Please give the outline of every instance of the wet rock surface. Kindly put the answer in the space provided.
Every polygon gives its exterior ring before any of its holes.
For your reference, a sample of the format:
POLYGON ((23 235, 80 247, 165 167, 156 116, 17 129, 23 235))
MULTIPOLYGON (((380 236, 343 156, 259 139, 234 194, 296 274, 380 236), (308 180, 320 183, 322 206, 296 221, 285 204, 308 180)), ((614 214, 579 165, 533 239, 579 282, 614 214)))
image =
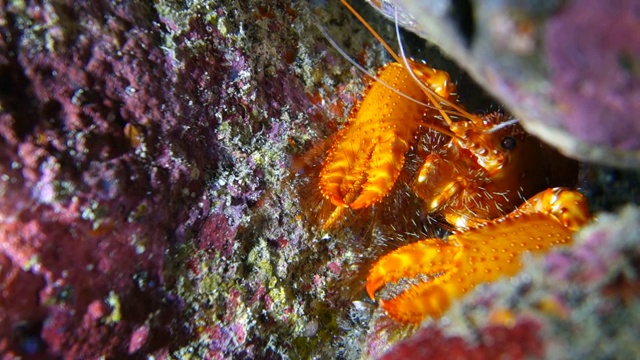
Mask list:
MULTIPOLYGON (((628 354, 626 333, 609 331, 624 320, 631 337, 638 302, 634 287, 637 210, 632 205, 621 211, 620 206, 638 201, 637 172, 584 164, 580 183, 596 211, 610 211, 613 215, 597 215, 593 229, 579 236, 575 246, 531 261, 521 277, 485 287, 462 302, 445 320, 427 323, 411 340, 412 330, 395 325, 368 300, 362 288, 363 275, 375 257, 407 240, 370 241, 347 229, 330 235, 310 225, 290 170, 296 159, 337 130, 364 89, 363 77, 331 48, 314 24, 319 22, 357 61, 373 69, 388 61, 377 42, 337 3, 313 2, 199 2, 159 1, 90 2, 0 1, 0 352, 6 358, 288 358, 381 356, 394 342, 410 338, 386 355, 394 358, 434 337, 444 350, 452 345, 459 354, 496 355, 496 344, 504 344, 513 357, 554 355, 580 335, 567 329, 584 326, 596 344, 609 344, 606 354, 628 354), (554 276, 569 293, 561 293, 544 279, 554 276)), ((635 143, 613 133, 592 141, 633 158, 635 143)), ((452 63, 434 59, 438 52, 417 41, 409 50, 449 70, 456 79, 466 78, 452 63)), ((394 39, 392 24, 361 5, 360 10, 380 28, 387 39, 394 39)), ((488 100, 461 82, 461 97, 480 110, 488 100)), ((539 99, 511 85, 524 104, 539 99)), ((526 51, 526 37, 509 46, 526 51)), ((523 72, 531 78, 542 71, 534 66, 523 72)), ((577 108, 583 98, 562 100, 577 108)), ((493 85, 502 81, 479 83, 497 93, 493 85)), ((433 342, 420 350, 432 356, 433 342)), ((574 87, 571 77, 557 80, 574 87)), ((568 124, 553 123, 572 132, 568 124)))

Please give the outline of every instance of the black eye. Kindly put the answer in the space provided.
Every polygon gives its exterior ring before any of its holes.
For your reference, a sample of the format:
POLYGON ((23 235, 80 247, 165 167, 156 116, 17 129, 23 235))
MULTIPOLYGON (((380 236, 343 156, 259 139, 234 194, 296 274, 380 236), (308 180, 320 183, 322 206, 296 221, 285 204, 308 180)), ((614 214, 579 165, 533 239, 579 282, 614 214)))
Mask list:
POLYGON ((505 136, 501 141, 501 145, 503 149, 507 150, 511 150, 515 148, 517 143, 516 139, 514 137, 510 136, 505 136))

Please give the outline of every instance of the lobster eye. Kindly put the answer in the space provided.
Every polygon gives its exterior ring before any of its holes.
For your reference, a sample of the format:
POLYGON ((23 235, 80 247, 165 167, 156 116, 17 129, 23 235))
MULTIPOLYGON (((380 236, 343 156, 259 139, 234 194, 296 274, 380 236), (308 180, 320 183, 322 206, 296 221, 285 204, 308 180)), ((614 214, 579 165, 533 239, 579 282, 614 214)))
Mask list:
POLYGON ((501 145, 504 150, 511 150, 515 148, 517 144, 517 142, 515 138, 511 136, 505 136, 501 141, 501 145))

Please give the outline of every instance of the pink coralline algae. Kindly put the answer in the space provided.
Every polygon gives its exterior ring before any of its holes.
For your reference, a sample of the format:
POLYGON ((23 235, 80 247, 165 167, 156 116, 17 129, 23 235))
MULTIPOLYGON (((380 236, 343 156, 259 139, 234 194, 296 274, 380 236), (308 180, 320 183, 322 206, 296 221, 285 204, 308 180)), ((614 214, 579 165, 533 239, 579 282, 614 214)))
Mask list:
POLYGON ((216 168, 215 144, 203 144, 201 139, 213 136, 210 128, 215 122, 204 109, 191 110, 196 95, 187 83, 174 93, 172 62, 160 48, 159 23, 142 3, 70 2, 45 3, 29 1, 25 2, 0 2, 0 211, 0 253, 2 288, 0 299, 0 352, 7 356, 83 358, 120 357, 165 351, 168 336, 175 345, 181 341, 185 327, 169 325, 180 322, 179 301, 165 290, 165 255, 169 243, 185 240, 184 229, 194 222, 200 209, 194 203, 205 187, 202 178, 194 177, 193 168, 216 168), (184 126, 191 129, 185 136, 184 126))
MULTIPOLYGON (((301 289, 320 273, 323 279, 335 279, 338 265, 326 268, 335 249, 325 250, 326 242, 311 241, 297 216, 295 200, 284 187, 291 155, 318 135, 318 126, 309 126, 309 118, 324 118, 324 109, 311 101, 310 89, 323 92, 322 101, 335 95, 320 56, 328 48, 311 22, 307 5, 284 1, 213 4, 209 2, 77 1, 0 1, 0 281, 0 354, 9 358, 117 358, 155 356, 226 358, 233 356, 279 357, 282 352, 296 354, 316 352, 314 341, 330 339, 336 323, 318 298, 326 289, 317 287, 312 294, 301 289), (324 315, 319 337, 309 338, 308 323, 324 315)), ((332 76, 351 75, 346 66, 332 68, 332 76)))
POLYGON ((485 360, 494 359, 530 359, 541 358, 544 353, 543 344, 537 334, 539 326, 535 321, 525 320, 511 327, 499 326, 488 326, 480 331, 477 339, 470 341, 458 336, 447 336, 434 326, 421 329, 409 339, 395 345, 393 350, 381 357, 382 360, 406 359, 430 359, 434 360, 445 359, 485 360))
POLYGON ((640 110, 640 39, 631 35, 640 32, 640 2, 631 0, 621 0, 605 3, 595 0, 588 1, 569 1, 561 12, 549 21, 545 36, 546 51, 551 73, 554 97, 561 109, 566 109, 563 123, 573 135, 589 143, 609 145, 614 148, 626 150, 640 148, 640 122, 637 115, 640 110), (613 124, 616 126, 602 126, 602 124, 613 124))

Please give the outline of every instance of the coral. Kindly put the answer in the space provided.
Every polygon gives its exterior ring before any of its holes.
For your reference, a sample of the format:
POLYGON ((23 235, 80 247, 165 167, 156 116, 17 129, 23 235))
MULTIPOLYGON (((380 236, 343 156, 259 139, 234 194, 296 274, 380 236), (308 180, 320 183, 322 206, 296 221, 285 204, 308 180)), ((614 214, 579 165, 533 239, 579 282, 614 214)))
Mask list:
POLYGON ((545 51, 550 70, 553 97, 559 105, 565 108, 562 125, 574 136, 588 143, 610 146, 615 149, 628 150, 640 148, 640 141, 637 135, 640 131, 640 123, 635 115, 640 111, 640 41, 627 35, 640 31, 640 1, 618 1, 606 5, 594 0, 586 2, 571 1, 555 16, 549 20, 545 33, 545 51), (616 127, 601 127, 602 119, 615 119, 616 127))
MULTIPOLYGON (((0 208, 3 274, 6 278, 1 309, 3 352, 14 355, 73 358, 128 355, 132 352, 152 353, 166 346, 158 341, 170 333, 180 340, 180 328, 171 329, 166 325, 181 318, 172 296, 162 287, 167 238, 188 215, 182 208, 164 204, 184 204, 184 188, 202 192, 203 181, 193 181, 187 162, 170 155, 171 150, 156 142, 158 137, 173 138, 169 124, 173 121, 192 122, 171 116, 164 107, 175 101, 171 92, 163 91, 168 85, 168 60, 158 46, 160 37, 152 32, 158 25, 141 4, 131 3, 115 5, 105 2, 76 4, 66 3, 10 2, 2 4, 0 72, 3 92, 0 96, 0 159, 2 204, 0 208), (130 344, 130 338, 146 327, 149 336, 136 336, 136 345, 130 344), (128 138, 126 129, 137 128, 135 139, 128 138), (10 301, 19 294, 25 301, 10 301)), ((176 137, 173 151, 188 144, 176 137)))
MULTIPOLYGON (((349 307, 339 291, 330 288, 350 254, 341 247, 310 235, 297 215, 297 201, 284 181, 290 167, 290 156, 321 135, 326 125, 312 122, 329 117, 324 105, 342 115, 341 103, 353 102, 354 91, 362 89, 359 81, 340 93, 334 86, 356 78, 348 65, 329 52, 307 3, 212 2, 142 1, 55 2, 1 1, 0 24, 0 234, 3 289, 0 298, 0 351, 3 355, 54 358, 184 357, 190 354, 214 358, 237 356, 274 357, 343 351, 328 341, 338 329, 332 310, 349 307)), ((338 5, 320 11, 319 17, 339 19, 338 5)), ((352 47, 362 51, 362 41, 347 32, 338 37, 353 39, 352 47)))

